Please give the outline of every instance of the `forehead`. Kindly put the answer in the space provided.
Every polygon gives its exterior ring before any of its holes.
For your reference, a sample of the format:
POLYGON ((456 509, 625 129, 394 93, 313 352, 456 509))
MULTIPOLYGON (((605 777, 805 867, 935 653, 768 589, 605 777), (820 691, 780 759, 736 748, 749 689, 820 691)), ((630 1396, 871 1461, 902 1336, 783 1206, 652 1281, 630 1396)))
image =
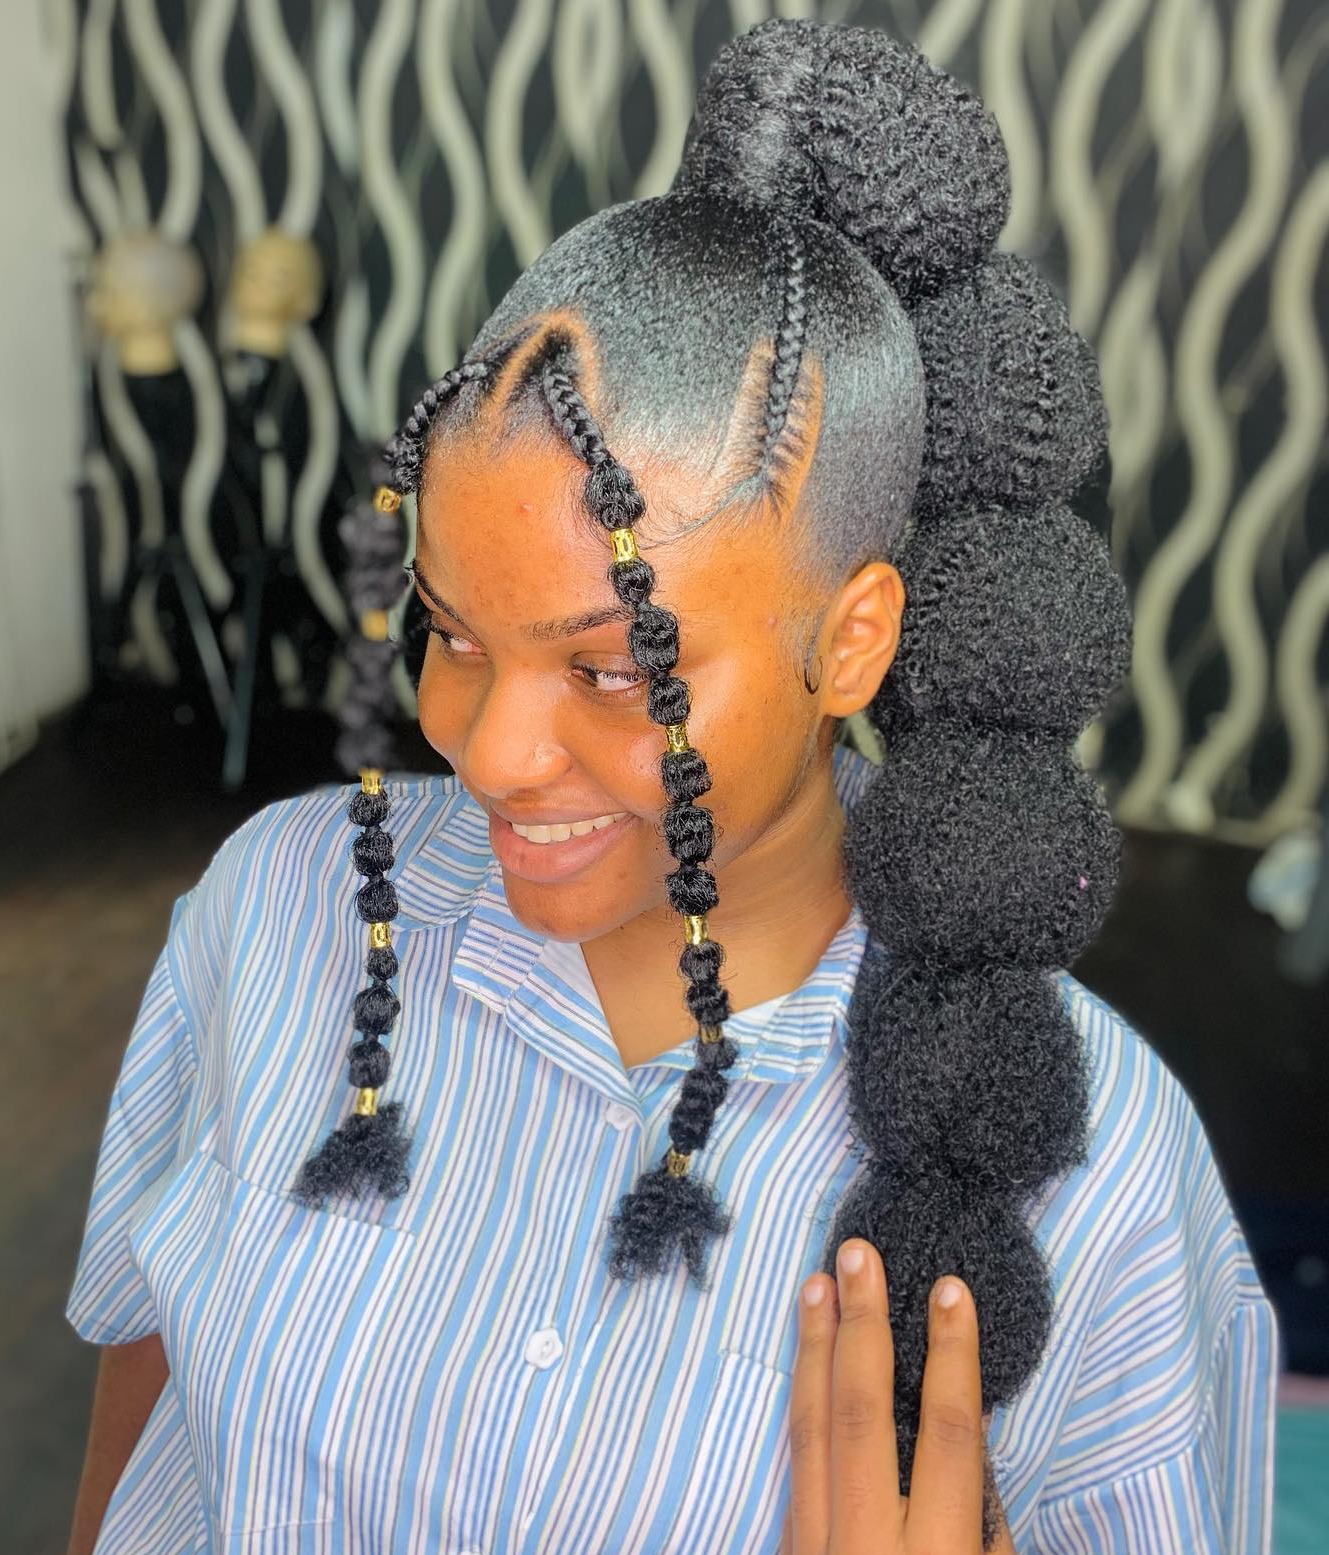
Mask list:
MULTIPOLYGON (((549 436, 524 437, 500 443, 464 436, 443 439, 430 451, 418 511, 417 555, 429 576, 459 608, 493 608, 524 621, 614 602, 615 595, 606 575, 612 554, 608 534, 585 510, 582 495, 588 468, 549 436)), ((688 618, 745 608, 765 611, 789 579, 782 544, 761 526, 733 522, 726 514, 692 531, 688 524, 706 512, 713 495, 705 473, 682 465, 626 453, 620 456, 646 500, 647 513, 637 528, 641 550, 657 571, 656 600, 688 618)))

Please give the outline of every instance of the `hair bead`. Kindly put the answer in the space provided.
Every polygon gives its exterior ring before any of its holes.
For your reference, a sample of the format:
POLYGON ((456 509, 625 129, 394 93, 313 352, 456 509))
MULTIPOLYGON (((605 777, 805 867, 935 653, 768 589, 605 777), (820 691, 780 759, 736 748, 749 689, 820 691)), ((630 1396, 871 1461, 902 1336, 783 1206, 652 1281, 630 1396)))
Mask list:
POLYGON ((371 641, 380 642, 387 641, 389 636, 389 620, 388 611, 380 610, 365 611, 360 617, 359 624, 361 635, 371 641))
POLYGON ((671 1145, 667 1151, 666 1162, 669 1175, 676 1177, 682 1177, 687 1175, 691 1157, 690 1153, 680 1153, 671 1145))
POLYGON ((385 950, 391 948, 391 933, 390 924, 386 922, 375 922, 370 925, 369 943, 372 950, 385 950))
POLYGON ((377 1089, 363 1088, 357 1092, 354 1107, 354 1114, 361 1116, 375 1116, 378 1110, 377 1101, 378 1094, 377 1089))
POLYGON ((666 726, 667 747, 669 752, 677 754, 691 749, 688 739, 686 723, 676 723, 666 726))
POLYGON ((391 513, 396 511, 401 507, 402 499, 401 493, 391 486, 385 485, 379 485, 374 493, 373 504, 375 510, 385 513, 391 513))
POLYGON ((361 792, 368 794, 380 794, 384 792, 383 785, 384 774, 382 770, 373 768, 365 768, 360 771, 361 785, 361 792))
POLYGON ((684 920, 685 933, 688 944, 694 946, 700 945, 708 940, 708 931, 707 918, 705 914, 685 915, 684 920))
POLYGON ((614 561, 620 563, 634 561, 639 555, 634 531, 629 527, 612 529, 610 536, 613 547, 614 561))
POLYGON ((724 1039, 723 1027, 716 1025, 700 1025, 698 1036, 701 1041, 708 1044, 718 1043, 724 1039))

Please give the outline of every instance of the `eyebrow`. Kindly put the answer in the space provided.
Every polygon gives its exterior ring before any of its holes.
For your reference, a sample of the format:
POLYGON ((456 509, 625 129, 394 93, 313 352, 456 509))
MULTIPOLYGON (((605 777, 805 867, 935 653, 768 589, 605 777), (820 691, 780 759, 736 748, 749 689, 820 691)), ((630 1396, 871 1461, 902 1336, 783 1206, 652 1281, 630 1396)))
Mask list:
MULTIPOLYGON (((558 640, 575 636, 603 625, 631 621, 634 616, 633 609, 620 602, 565 617, 535 622, 524 629, 527 636, 536 641, 558 640)), ((446 601, 420 570, 414 558, 406 566, 416 583, 438 610, 449 616, 466 632, 474 631, 455 608, 446 601)))

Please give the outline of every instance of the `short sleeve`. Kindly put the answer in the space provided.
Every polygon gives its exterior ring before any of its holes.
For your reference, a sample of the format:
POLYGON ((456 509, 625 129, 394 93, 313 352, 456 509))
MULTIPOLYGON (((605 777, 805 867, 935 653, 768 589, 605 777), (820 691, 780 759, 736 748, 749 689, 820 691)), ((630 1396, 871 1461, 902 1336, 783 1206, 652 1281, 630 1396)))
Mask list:
POLYGON ((132 1261, 128 1240, 142 1212, 176 1159, 191 1088, 197 1067, 195 1052, 171 973, 173 943, 188 894, 175 902, 168 939, 151 973, 113 1091, 98 1157, 84 1233, 65 1315, 81 1339, 100 1344, 128 1343, 158 1331, 149 1294, 132 1261))

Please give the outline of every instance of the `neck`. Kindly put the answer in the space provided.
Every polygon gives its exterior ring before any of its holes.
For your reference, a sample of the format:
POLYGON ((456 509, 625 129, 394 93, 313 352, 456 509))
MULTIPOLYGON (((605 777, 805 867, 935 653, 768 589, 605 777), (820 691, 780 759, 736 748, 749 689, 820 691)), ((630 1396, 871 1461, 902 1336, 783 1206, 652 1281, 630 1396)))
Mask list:
MULTIPOLYGON (((735 1013, 796 989, 815 968, 835 934, 845 923, 853 907, 844 885, 841 861, 844 815, 836 790, 828 761, 803 783, 783 815, 761 840, 731 864, 716 871, 720 905, 708 916, 708 932, 724 946, 725 960, 721 975, 735 1013)), ((645 1062, 694 1035, 696 1028, 683 999, 685 983, 678 967, 682 922, 667 903, 582 946, 586 962, 625 1067, 645 1062)))

